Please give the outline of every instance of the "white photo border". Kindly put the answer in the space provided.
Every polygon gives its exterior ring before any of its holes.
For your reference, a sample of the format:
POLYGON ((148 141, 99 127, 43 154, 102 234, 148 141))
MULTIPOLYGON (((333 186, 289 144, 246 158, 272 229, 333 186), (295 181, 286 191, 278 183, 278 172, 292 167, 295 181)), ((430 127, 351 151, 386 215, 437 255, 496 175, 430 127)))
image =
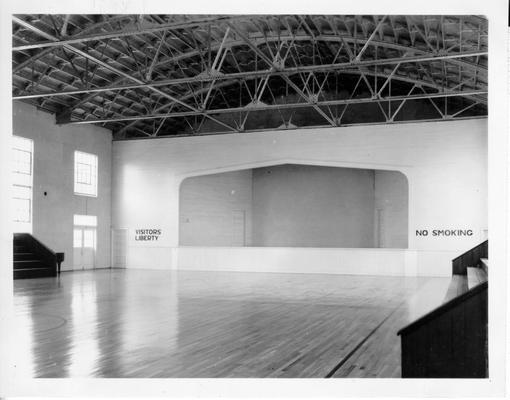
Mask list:
POLYGON ((508 151, 509 141, 507 93, 507 36, 508 0, 429 0, 419 3, 408 0, 313 0, 261 0, 247 4, 238 0, 198 0, 177 3, 161 0, 83 0, 79 2, 66 0, 3 0, 0 6, 1 89, 4 94, 1 100, 0 159, 2 163, 0 170, 0 221, 9 221, 9 170, 6 166, 10 156, 9 137, 12 133, 12 92, 11 59, 12 14, 38 13, 145 14, 149 13, 196 14, 222 13, 233 14, 386 14, 485 15, 489 22, 489 77, 488 114, 489 228, 491 268, 489 275, 489 379, 251 379, 34 379, 14 380, 8 363, 10 344, 14 339, 8 329, 12 325, 12 236, 9 223, 0 223, 0 396, 154 397, 279 397, 308 397, 319 398, 344 397, 505 397, 507 384, 506 363, 508 358, 506 321, 508 317, 508 276, 507 269, 508 221, 508 151))

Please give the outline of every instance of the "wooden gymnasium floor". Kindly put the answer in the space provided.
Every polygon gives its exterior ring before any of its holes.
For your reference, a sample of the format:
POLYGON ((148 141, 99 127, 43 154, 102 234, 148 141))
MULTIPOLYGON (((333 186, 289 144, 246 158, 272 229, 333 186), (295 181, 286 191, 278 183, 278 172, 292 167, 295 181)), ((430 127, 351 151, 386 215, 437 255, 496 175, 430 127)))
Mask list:
POLYGON ((400 377, 400 341, 395 332, 403 325, 439 304, 445 295, 450 278, 419 278, 302 274, 120 270, 96 270, 62 273, 61 277, 14 281, 14 302, 17 331, 13 354, 16 373, 18 377, 106 377, 166 378, 173 377, 400 377))

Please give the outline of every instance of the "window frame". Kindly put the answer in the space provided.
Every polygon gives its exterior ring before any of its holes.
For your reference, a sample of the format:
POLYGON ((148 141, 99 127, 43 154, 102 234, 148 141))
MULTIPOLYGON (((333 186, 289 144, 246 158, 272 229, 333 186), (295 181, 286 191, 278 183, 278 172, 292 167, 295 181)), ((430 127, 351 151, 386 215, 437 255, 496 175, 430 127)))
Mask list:
POLYGON ((74 194, 79 196, 98 197, 98 178, 99 162, 98 155, 77 150, 74 151, 74 177, 73 184, 74 194))
POLYGON ((81 248, 82 249, 88 248, 97 251, 97 235, 98 219, 97 215, 93 215, 73 214, 73 249, 81 248), (92 245, 87 245, 87 240, 92 240, 92 245))
POLYGON ((12 213, 11 220, 14 225, 14 232, 32 232, 33 216, 33 181, 34 159, 34 140, 29 138, 13 134, 11 145, 11 175, 12 179, 11 184, 11 197, 12 213), (18 160, 16 156, 16 152, 21 152, 29 155, 29 170, 17 168, 18 160), (16 201, 25 201, 29 205, 25 208, 29 211, 24 214, 25 219, 17 219, 18 215, 16 201), (18 189, 26 190, 28 194, 24 195, 20 194, 18 189))
MULTIPOLYGON (((25 153, 29 155, 29 172, 26 172, 19 169, 12 168, 11 172, 18 174, 25 175, 32 175, 33 167, 32 169, 33 161, 33 151, 31 151, 14 147, 11 149, 15 152, 21 153, 25 153)), ((15 164, 20 164, 16 162, 15 162, 15 164)))

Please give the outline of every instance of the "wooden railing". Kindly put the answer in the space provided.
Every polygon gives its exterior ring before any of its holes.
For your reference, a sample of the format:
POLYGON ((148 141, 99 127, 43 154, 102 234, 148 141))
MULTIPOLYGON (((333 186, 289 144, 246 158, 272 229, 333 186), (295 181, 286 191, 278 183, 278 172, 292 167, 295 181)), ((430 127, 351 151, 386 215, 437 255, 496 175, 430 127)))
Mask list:
POLYGON ((480 244, 471 249, 459 256, 452 260, 452 274, 457 275, 467 275, 467 267, 475 267, 480 266, 480 258, 488 258, 488 239, 480 244))
POLYGON ((403 328, 397 334, 401 336, 402 352, 402 378, 483 378, 488 376, 487 344, 488 316, 488 283, 485 282, 444 304, 403 328))
MULTIPOLYGON (((487 343, 488 319, 488 282, 486 281, 468 290, 458 295, 400 330, 402 355, 402 378, 483 378, 488 376, 487 343)), ((461 278, 457 275, 467 275, 467 267, 477 267, 482 268, 482 259, 488 259, 488 240, 452 260, 452 279, 461 278)))
POLYGON ((55 253, 32 235, 27 233, 15 233, 14 238, 19 240, 30 249, 30 252, 35 254, 44 264, 48 269, 50 269, 55 276, 57 275, 57 257, 55 253))

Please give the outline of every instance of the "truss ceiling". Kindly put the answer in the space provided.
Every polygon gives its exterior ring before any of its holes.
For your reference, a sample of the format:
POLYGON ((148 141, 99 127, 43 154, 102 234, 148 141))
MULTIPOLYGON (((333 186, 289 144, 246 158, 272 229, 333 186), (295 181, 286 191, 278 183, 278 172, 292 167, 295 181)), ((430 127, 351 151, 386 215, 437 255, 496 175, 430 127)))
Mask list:
POLYGON ((339 126, 373 123, 392 123, 422 120, 438 120, 482 117, 487 115, 487 20, 480 16, 286 15, 18 15, 13 17, 13 99, 24 101, 55 114, 58 124, 96 124, 112 130, 115 139, 194 135, 274 129, 339 126))

